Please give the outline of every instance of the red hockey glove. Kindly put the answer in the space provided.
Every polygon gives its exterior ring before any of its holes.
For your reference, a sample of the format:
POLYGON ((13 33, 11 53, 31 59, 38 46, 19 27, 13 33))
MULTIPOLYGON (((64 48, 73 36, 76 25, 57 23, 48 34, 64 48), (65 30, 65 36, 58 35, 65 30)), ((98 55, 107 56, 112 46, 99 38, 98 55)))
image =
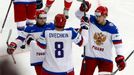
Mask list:
POLYGON ((11 42, 8 46, 7 51, 8 54, 13 54, 13 53, 17 47, 17 44, 15 42, 11 42))
POLYGON ((119 67, 119 71, 122 71, 125 67, 126 65, 124 60, 124 56, 120 55, 118 55, 115 59, 115 60, 117 64, 118 69, 119 67))
POLYGON ((90 3, 87 1, 85 1, 85 5, 83 2, 81 5, 79 9, 80 9, 80 11, 84 12, 84 11, 88 12, 91 7, 91 3, 90 3))

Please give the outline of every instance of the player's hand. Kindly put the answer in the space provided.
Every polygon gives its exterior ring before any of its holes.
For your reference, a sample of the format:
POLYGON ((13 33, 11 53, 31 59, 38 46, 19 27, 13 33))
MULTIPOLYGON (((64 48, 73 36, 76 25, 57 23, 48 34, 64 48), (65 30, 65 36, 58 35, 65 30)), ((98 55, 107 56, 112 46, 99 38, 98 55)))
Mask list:
POLYGON ((81 22, 85 22, 89 23, 89 18, 85 16, 84 15, 81 19, 81 22))
POLYGON ((7 51, 8 54, 13 54, 13 53, 17 47, 17 44, 15 42, 11 42, 8 46, 7 51))
POLYGON ((115 59, 115 60, 117 64, 118 69, 119 67, 119 71, 123 70, 124 69, 126 65, 124 60, 124 56, 120 55, 118 55, 115 59))
POLYGON ((29 45, 32 40, 34 40, 34 37, 32 35, 28 35, 26 39, 27 46, 28 45, 29 45))
POLYGON ((81 19, 81 29, 84 29, 88 30, 89 26, 89 21, 88 17, 83 16, 81 19))
POLYGON ((36 0, 36 9, 41 9, 43 6, 43 1, 41 0, 36 0))
POLYGON ((82 3, 79 9, 81 10, 79 11, 85 12, 83 11, 88 12, 91 7, 91 3, 90 3, 87 1, 84 2, 86 3, 82 3))

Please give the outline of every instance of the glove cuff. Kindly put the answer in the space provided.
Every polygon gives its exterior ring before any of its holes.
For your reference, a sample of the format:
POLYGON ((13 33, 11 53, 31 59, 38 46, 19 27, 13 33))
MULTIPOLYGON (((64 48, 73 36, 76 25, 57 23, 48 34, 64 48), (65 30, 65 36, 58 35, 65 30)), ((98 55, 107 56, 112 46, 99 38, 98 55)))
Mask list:
POLYGON ((115 58, 116 63, 120 63, 120 62, 124 61, 125 57, 124 59, 124 56, 120 55, 116 55, 118 56, 115 58))
POLYGON ((11 42, 9 46, 10 46, 15 49, 17 48, 17 44, 15 42, 11 42))

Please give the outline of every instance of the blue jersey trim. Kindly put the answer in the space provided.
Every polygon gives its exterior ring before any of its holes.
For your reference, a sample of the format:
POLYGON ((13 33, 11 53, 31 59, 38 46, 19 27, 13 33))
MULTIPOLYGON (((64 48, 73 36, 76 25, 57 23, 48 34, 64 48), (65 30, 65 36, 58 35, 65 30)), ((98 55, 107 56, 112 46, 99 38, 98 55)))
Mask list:
POLYGON ((85 59, 92 59, 101 60, 109 62, 114 62, 112 61, 104 58, 96 57, 91 57, 85 56, 85 59))
POLYGON ((27 26, 24 31, 28 33, 29 33, 42 32, 49 29, 54 29, 55 27, 53 23, 50 23, 46 24, 44 26, 40 27, 36 25, 31 26, 27 26))
POLYGON ((91 15, 90 16, 90 22, 94 25, 98 27, 101 31, 105 31, 112 34, 118 34, 118 30, 116 26, 112 23, 107 20, 106 19, 106 23, 107 24, 103 25, 98 24, 98 23, 95 16, 91 15))
POLYGON ((43 31, 43 34, 42 32, 41 37, 45 38, 45 31, 43 31))
POLYGON ((122 40, 112 40, 113 42, 113 44, 121 44, 122 42, 122 40))
POLYGON ((32 1, 34 2, 14 2, 14 4, 36 4, 36 1, 32 1))
POLYGON ((78 33, 74 28, 70 27, 71 28, 67 28, 63 30, 70 30, 72 33, 72 38, 70 39, 75 39, 77 37, 78 33))
POLYGON ((37 40, 37 44, 40 48, 45 49, 46 48, 46 44, 41 43, 38 41, 37 40))
POLYGON ((17 30, 22 31, 24 31, 25 27, 24 26, 22 27, 17 27, 17 30))
MULTIPOLYGON (((65 72, 52 72, 47 70, 43 68, 43 70, 53 75, 67 75, 69 73, 65 72)), ((72 71, 73 71, 73 70, 72 69, 72 71)))
POLYGON ((26 39, 23 37, 19 36, 15 39, 18 39, 22 41, 22 42, 26 39))
POLYGON ((55 28, 55 27, 54 23, 50 22, 51 23, 47 23, 46 26, 45 30, 54 30, 55 28))
POLYGON ((51 22, 47 24, 45 29, 41 35, 41 36, 45 38, 45 31, 50 30, 54 30, 55 29, 55 25, 51 22))
POLYGON ((76 44, 79 46, 80 46, 84 43, 83 42, 83 37, 81 37, 82 39, 80 40, 81 41, 76 44))
POLYGON ((114 42, 121 42, 123 40, 111 40, 114 42))
POLYGON ((37 62, 35 63, 31 63, 31 66, 42 65, 43 62, 37 62))

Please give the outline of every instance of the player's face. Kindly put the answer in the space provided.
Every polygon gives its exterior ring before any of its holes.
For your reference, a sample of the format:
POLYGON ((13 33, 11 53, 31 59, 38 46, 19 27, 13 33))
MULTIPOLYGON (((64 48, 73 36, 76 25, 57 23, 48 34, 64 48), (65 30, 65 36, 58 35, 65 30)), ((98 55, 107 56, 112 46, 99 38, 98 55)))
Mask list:
POLYGON ((46 24, 46 17, 38 17, 37 20, 38 24, 43 25, 44 25, 45 22, 46 24))
POLYGON ((96 16, 96 19, 99 24, 103 24, 105 22, 106 18, 107 17, 102 15, 100 16, 96 16))

